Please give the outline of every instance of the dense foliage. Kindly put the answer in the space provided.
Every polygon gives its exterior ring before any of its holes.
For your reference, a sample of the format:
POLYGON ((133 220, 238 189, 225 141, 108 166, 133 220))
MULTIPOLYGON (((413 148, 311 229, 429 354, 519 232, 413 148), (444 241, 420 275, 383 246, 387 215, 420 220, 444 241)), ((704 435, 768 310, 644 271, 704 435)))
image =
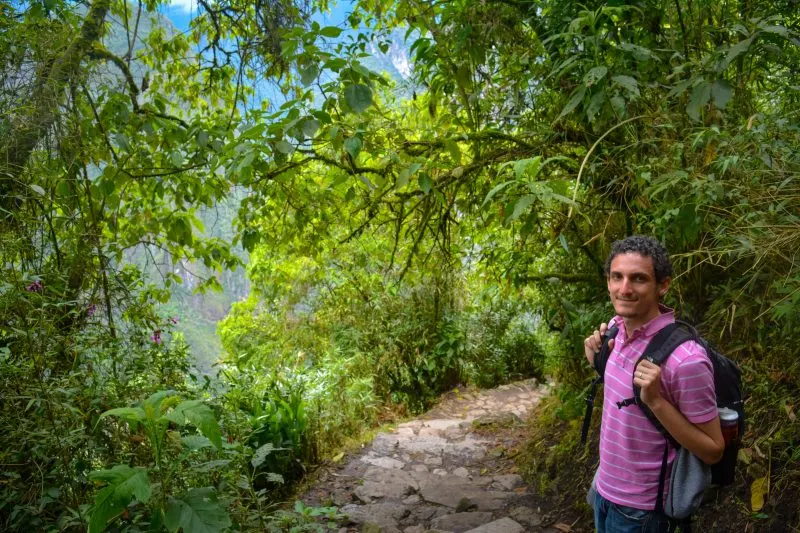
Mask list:
POLYGON ((741 485, 770 486, 773 497, 762 510, 743 503, 742 519, 763 527, 800 521, 779 498, 800 492, 800 427, 794 410, 798 389, 800 194, 796 179, 800 170, 800 13, 794 0, 721 2, 619 1, 354 1, 346 29, 317 23, 328 2, 201 0, 187 31, 178 31, 161 15, 159 2, 45 0, 0 3, 0 377, 3 389, 0 524, 7 530, 284 530, 314 530, 318 516, 336 517, 334 509, 273 510, 288 482, 367 427, 401 413, 422 411, 447 389, 465 383, 487 387, 520 376, 551 376, 561 383, 555 409, 562 419, 574 418, 589 374, 580 349, 586 332, 609 315, 602 268, 611 240, 634 232, 656 235, 672 250, 677 275, 668 301, 742 365, 750 399, 741 485), (225 352, 207 376, 195 372, 169 296, 224 287, 243 295, 217 329, 225 352), (402 85, 369 67, 372 55, 395 49, 398 30, 405 32, 412 74, 402 85), (234 229, 206 228, 209 209, 240 203, 234 229), (246 250, 249 285, 225 279, 231 270, 243 266, 246 250))

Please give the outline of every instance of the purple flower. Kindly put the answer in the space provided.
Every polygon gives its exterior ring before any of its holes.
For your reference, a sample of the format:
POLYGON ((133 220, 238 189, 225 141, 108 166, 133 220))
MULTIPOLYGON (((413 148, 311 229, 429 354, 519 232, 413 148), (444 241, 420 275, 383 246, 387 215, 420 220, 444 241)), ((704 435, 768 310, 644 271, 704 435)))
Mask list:
POLYGON ((36 280, 25 288, 29 292, 40 292, 43 288, 43 286, 40 280, 36 280))
POLYGON ((87 308, 87 315, 88 317, 92 317, 94 313, 98 310, 96 304, 92 303, 87 308))
POLYGON ((170 323, 174 325, 177 325, 178 323, 178 318, 176 317, 170 317, 169 320, 170 323))
POLYGON ((151 336, 150 335, 150 340, 155 344, 157 345, 161 343, 162 339, 161 338, 161 330, 155 330, 151 336))

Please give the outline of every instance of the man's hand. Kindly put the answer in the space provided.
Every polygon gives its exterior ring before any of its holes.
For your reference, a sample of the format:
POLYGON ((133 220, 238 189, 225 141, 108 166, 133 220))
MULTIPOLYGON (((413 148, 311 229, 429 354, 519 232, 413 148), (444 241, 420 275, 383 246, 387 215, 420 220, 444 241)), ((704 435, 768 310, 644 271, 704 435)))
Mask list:
POLYGON ((645 359, 643 359, 635 369, 633 383, 641 388, 640 398, 650 409, 655 409, 656 405, 662 400, 660 385, 661 383, 660 379, 661 367, 645 359))
MULTIPOLYGON (((599 353, 602 345, 602 337, 606 332, 608 328, 606 323, 602 323, 599 329, 595 330, 590 336, 586 338, 584 342, 585 350, 585 355, 591 366, 594 366, 594 358, 595 354, 599 353)), ((614 339, 610 339, 608 345, 610 350, 612 350, 614 345, 614 339)))

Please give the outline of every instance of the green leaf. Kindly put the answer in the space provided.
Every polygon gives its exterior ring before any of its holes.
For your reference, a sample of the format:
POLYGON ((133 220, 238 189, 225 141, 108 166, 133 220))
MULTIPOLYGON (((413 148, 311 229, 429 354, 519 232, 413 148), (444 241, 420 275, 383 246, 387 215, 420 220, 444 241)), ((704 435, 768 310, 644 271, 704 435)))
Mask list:
POLYGON ((536 196, 532 195, 525 195, 517 200, 514 207, 512 214, 505 220, 506 224, 515 220, 532 205, 536 198, 536 196))
POLYGON ((585 87, 590 87, 605 77, 608 71, 607 67, 603 66, 596 66, 588 71, 583 79, 585 87))
POLYGON ((35 184, 31 184, 30 187, 36 193, 41 196, 45 196, 45 190, 40 186, 35 184))
POLYGON ((142 408, 136 407, 127 407, 125 408, 117 408, 109 410, 101 414, 98 421, 108 416, 113 416, 118 417, 130 422, 140 422, 144 421, 146 417, 145 412, 142 408))
POLYGON ((541 165, 541 159, 540 155, 535 157, 515 161, 513 166, 516 179, 528 178, 533 179, 538 175, 541 165))
POLYGON ((563 233, 562 233, 560 234, 559 235, 559 240, 563 249, 568 253, 570 252, 568 244, 565 237, 563 233))
POLYGON ((614 95, 610 100, 612 107, 614 111, 618 117, 625 117, 627 109, 625 99, 618 95, 614 95))
POLYGON ((694 78, 690 78, 690 79, 682 81, 678 83, 667 93, 667 97, 670 98, 674 96, 677 96, 681 94, 694 82, 694 78))
POLYGON ((581 102, 586 92, 586 87, 582 85, 574 91, 570 99, 556 120, 559 120, 565 116, 571 113, 581 102))
POLYGON ((115 144, 120 148, 126 151, 130 151, 130 144, 128 138, 125 134, 121 133, 115 133, 114 138, 115 144))
POLYGON ((182 444, 187 448, 191 450, 196 450, 213 447, 212 442, 207 438, 201 435, 189 435, 187 436, 183 436, 181 439, 182 444))
POLYGON ((240 135, 240 139, 255 139, 261 136, 266 129, 268 124, 261 122, 246 130, 240 135))
POLYGON ((631 52, 634 57, 637 61, 646 61, 650 59, 658 60, 659 59, 650 49, 637 45, 630 43, 620 43, 620 48, 626 51, 631 52))
POLYGON ((221 433, 218 422, 211 408, 201 400, 189 400, 181 403, 165 415, 165 418, 181 426, 185 425, 187 421, 197 427, 205 437, 206 437, 218 448, 222 447, 221 433))
POLYGON ((320 126, 320 122, 313 118, 308 118, 302 122, 301 130, 306 138, 313 138, 318 130, 320 126))
MULTIPOLYGON (((175 396, 179 393, 173 390, 162 390, 154 393, 145 400, 144 399, 143 406, 146 411, 151 410, 155 415, 160 416, 162 412, 166 409, 166 407, 162 408, 162 404, 164 400, 175 396)), ((180 398, 175 398, 170 402, 177 402, 180 398)))
POLYGON ((699 121, 702 108, 708 103, 711 95, 711 86, 707 81, 703 81, 693 88, 686 110, 690 118, 695 121, 699 121))
POLYGON ((745 39, 734 45, 730 47, 728 53, 723 61, 720 66, 720 71, 726 70, 730 65, 733 60, 740 55, 748 50, 753 41, 754 35, 749 38, 745 39))
POLYGON ((640 96, 637 80, 630 76, 622 75, 618 75, 611 78, 613 82, 627 90, 629 92, 637 97, 640 96))
POLYGON ((203 148, 204 148, 208 145, 209 139, 209 135, 208 133, 204 131, 200 131, 197 135, 196 140, 198 147, 203 148))
POLYGON ((418 179, 420 190, 422 190, 425 194, 429 194, 432 189, 433 182, 430 176, 426 173, 421 173, 418 179))
POLYGON ((321 29, 319 33, 324 37, 333 38, 338 38, 341 34, 343 30, 340 28, 333 26, 328 26, 321 29))
POLYGON ((418 163, 414 163, 406 168, 405 168, 399 173, 395 188, 398 189, 403 187, 408 184, 409 178, 415 174, 422 166, 422 165, 418 163))
POLYGON ((260 242, 260 232, 250 229, 246 229, 242 234, 242 244, 243 248, 249 252, 252 252, 257 244, 260 242))
POLYGON ((344 91, 345 99, 350 109, 359 114, 369 108, 372 104, 372 91, 367 85, 361 84, 353 84, 347 86, 344 91))
POLYGON ((502 190, 515 182, 513 179, 512 181, 508 181, 500 184, 491 189, 485 198, 481 205, 481 209, 484 208, 493 197, 502 190))
POLYGON ((263 445, 256 450, 252 459, 251 458, 251 463, 254 468, 257 468, 263 464, 267 457, 274 449, 273 443, 268 443, 263 445))
POLYGON ((445 147, 449 153, 453 161, 457 165, 461 165, 461 151, 459 146, 457 142, 451 139, 444 140, 445 147))
POLYGON ((789 36, 790 31, 787 27, 775 25, 765 25, 759 24, 758 27, 763 32, 775 34, 780 36, 785 37, 789 36))
POLYGON ((733 92, 733 88, 727 80, 722 79, 718 79, 713 84, 711 88, 711 93, 715 106, 720 109, 724 109, 732 97, 733 92))
POLYGON ((344 148, 347 153, 350 154, 353 159, 356 159, 361 150, 362 146, 362 142, 360 138, 355 136, 345 139, 344 144, 344 148))
POLYGON ((595 119, 599 113, 602 109, 606 101, 606 95, 604 90, 600 90, 591 96, 586 112, 587 116, 590 122, 594 122, 595 119))
POLYGON ((316 80, 319 73, 319 68, 315 65, 309 65, 309 66, 299 69, 299 71, 301 82, 304 86, 308 86, 312 84, 316 80))
POLYGON ((105 482, 109 485, 102 489, 97 495, 91 512, 88 532, 93 533, 105 530, 109 520, 121 513, 135 496, 139 502, 147 503, 151 495, 151 489, 146 469, 140 467, 132 468, 126 465, 116 465, 112 469, 91 472, 88 477, 93 481, 105 482))
POLYGON ((275 143, 275 148, 278 152, 289 155, 294 152, 295 148, 292 144, 284 140, 280 140, 275 143))
POLYGON ((191 489, 182 495, 168 499, 164 520, 166 528, 172 533, 182 529, 184 533, 218 533, 231 526, 231 521, 225 509, 217 502, 216 493, 212 487, 191 489))

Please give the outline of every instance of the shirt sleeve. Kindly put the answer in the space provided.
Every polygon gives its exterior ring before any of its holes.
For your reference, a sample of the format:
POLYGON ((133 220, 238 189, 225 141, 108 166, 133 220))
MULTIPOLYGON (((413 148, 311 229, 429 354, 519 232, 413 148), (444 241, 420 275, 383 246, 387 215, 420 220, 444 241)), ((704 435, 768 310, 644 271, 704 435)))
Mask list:
POLYGON ((714 382, 713 367, 704 349, 698 344, 694 342, 687 342, 678 348, 673 356, 678 355, 669 377, 670 392, 674 404, 678 409, 691 423, 696 424, 708 422, 714 419, 718 414, 714 382))

